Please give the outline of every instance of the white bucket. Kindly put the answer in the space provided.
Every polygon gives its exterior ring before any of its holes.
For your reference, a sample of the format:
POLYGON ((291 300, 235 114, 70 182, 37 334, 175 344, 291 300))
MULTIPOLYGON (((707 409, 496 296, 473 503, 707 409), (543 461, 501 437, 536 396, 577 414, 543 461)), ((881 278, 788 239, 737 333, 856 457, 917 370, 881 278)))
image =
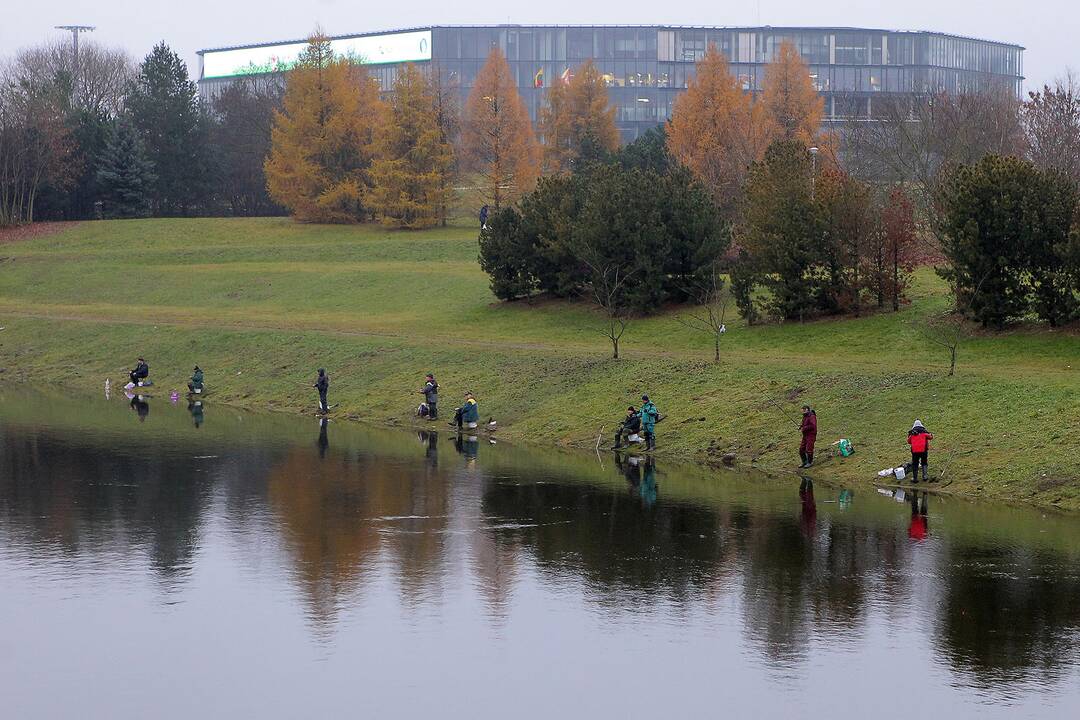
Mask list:
POLYGON ((894 469, 893 473, 897 480, 901 480, 905 479, 906 475, 905 469, 901 466, 894 469))

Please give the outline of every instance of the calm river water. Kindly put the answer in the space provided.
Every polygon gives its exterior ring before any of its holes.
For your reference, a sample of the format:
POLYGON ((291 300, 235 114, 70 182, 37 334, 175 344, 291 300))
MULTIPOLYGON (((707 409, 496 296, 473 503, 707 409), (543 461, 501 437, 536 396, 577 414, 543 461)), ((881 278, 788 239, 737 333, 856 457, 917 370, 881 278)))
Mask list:
POLYGON ((261 416, 153 396, 143 403, 41 396, 0 385, 0 718, 638 717, 942 718, 1076 718, 1080 707, 1080 518, 930 496, 899 501, 859 486, 848 503, 822 472, 816 487, 800 492, 800 478, 778 479, 604 456, 539 451, 456 438, 452 433, 373 429, 290 416, 261 416))

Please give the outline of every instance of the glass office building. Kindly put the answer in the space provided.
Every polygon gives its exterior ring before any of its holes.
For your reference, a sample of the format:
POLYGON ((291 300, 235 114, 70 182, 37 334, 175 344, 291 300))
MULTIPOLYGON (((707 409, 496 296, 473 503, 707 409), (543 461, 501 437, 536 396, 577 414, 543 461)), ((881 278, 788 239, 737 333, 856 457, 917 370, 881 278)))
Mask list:
MULTIPOLYGON (((808 64, 813 83, 823 95, 828 120, 873 116, 875 97, 931 91, 959 92, 996 84, 1006 86, 1020 95, 1023 77, 1022 46, 932 32, 842 28, 620 26, 441 26, 334 37, 335 52, 357 58, 368 64, 384 90, 391 89, 397 69, 409 61, 425 65, 466 96, 489 51, 496 46, 504 52, 530 114, 536 120, 547 86, 566 80, 583 61, 593 59, 606 79, 624 141, 670 118, 674 101, 693 75, 695 65, 712 43, 727 56, 732 72, 749 93, 761 90, 765 69, 784 41, 792 41, 808 64)), ((301 41, 200 51, 199 89, 206 98, 239 76, 255 76, 270 81, 279 80, 304 47, 301 41)))

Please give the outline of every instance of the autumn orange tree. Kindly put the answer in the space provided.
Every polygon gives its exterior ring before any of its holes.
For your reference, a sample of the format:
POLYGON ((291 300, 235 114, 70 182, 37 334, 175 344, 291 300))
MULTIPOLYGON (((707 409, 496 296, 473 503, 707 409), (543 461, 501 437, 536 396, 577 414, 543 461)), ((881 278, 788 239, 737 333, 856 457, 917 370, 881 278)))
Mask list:
POLYGON ((621 142, 615 119, 615 108, 611 106, 604 77, 592 60, 588 60, 565 82, 556 83, 547 91, 545 105, 541 112, 540 129, 543 140, 543 155, 545 172, 567 172, 578 159, 599 156, 616 150, 621 142))
POLYGON ((465 106, 462 131, 464 158, 468 167, 480 177, 480 193, 484 201, 496 208, 513 201, 522 194, 532 189, 539 174, 539 149, 526 108, 520 96, 506 59, 498 48, 494 48, 478 74, 465 106))
POLYGON ((268 191, 274 200, 288 209, 298 221, 348 223, 370 219, 371 211, 367 204, 371 183, 369 172, 373 157, 373 137, 381 111, 378 86, 362 65, 334 55, 327 36, 313 35, 297 64, 288 74, 283 110, 275 114, 270 153, 265 163, 268 191))
POLYGON ((383 118, 375 134, 375 159, 370 170, 373 182, 370 204, 385 225, 407 228, 433 227, 439 220, 449 189, 444 181, 453 160, 452 147, 445 140, 434 110, 435 100, 432 84, 418 68, 409 63, 399 72, 394 84, 394 92, 384 107, 383 118))
POLYGON ((725 56, 711 44, 704 57, 697 63, 695 76, 690 82, 687 90, 676 99, 668 129, 668 149, 677 160, 691 170, 695 177, 707 187, 720 209, 731 211, 735 206, 749 166, 762 157, 771 135, 770 122, 761 104, 756 104, 731 73, 725 56))
POLYGON ((824 102, 812 83, 808 66, 802 59, 793 43, 785 41, 780 46, 776 56, 766 67, 761 99, 775 135, 774 139, 784 141, 795 140, 807 146, 818 144, 821 124, 824 113, 824 102))

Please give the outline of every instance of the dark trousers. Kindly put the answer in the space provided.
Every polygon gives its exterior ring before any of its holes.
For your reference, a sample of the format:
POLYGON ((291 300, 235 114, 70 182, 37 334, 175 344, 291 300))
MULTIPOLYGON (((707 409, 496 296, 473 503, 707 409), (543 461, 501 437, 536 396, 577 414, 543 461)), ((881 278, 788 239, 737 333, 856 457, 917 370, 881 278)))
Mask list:
POLYGON ((137 376, 135 371, 131 371, 129 374, 130 382, 136 385, 138 385, 140 378, 137 376))
POLYGON ((928 455, 928 451, 924 451, 919 453, 912 452, 912 470, 913 480, 918 480, 919 467, 920 461, 923 469, 923 479, 927 480, 928 455))
POLYGON ((327 390, 319 390, 320 408, 323 413, 328 413, 327 390))
POLYGON ((459 430, 463 428, 463 408, 456 408, 453 421, 457 426, 459 430))
POLYGON ((427 402, 428 410, 428 417, 432 419, 437 419, 438 415, 437 410, 437 402, 427 402))
POLYGON ((646 449, 655 449, 655 435, 653 430, 645 429, 643 432, 643 436, 645 441, 646 449))

